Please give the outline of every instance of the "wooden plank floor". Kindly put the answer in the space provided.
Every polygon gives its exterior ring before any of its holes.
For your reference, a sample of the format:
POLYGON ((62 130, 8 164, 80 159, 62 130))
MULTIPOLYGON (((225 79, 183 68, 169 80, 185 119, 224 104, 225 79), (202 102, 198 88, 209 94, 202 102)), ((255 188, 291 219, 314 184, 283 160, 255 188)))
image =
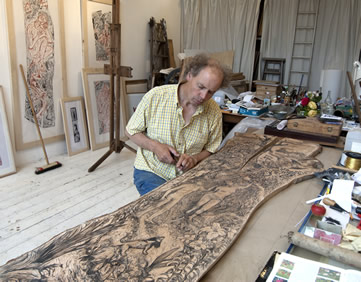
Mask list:
POLYGON ((17 173, 0 179, 0 265, 4 264, 9 260, 37 247, 59 233, 93 218, 112 212, 138 198, 139 194, 133 183, 133 165, 135 157, 134 153, 125 148, 119 154, 113 153, 92 173, 87 172, 88 168, 98 160, 109 148, 105 148, 95 151, 88 151, 71 157, 67 155, 55 156, 49 156, 50 162, 59 161, 64 166, 35 176, 35 167, 45 165, 45 160, 18 169, 17 173))

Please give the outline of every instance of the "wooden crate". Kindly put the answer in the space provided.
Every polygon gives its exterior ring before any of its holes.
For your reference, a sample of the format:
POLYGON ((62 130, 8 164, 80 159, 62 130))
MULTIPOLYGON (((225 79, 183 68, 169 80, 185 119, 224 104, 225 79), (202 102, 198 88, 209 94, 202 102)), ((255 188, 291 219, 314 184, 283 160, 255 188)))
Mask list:
POLYGON ((331 136, 339 136, 341 132, 342 128, 342 124, 329 124, 323 123, 316 117, 306 117, 308 118, 300 119, 293 119, 289 120, 287 124, 287 128, 303 132, 319 134, 331 136))
POLYGON ((271 96, 275 96, 280 93, 281 93, 281 85, 276 83, 273 81, 259 80, 254 81, 254 83, 256 86, 256 96, 261 99, 264 99, 266 95, 266 92, 269 92, 271 96))

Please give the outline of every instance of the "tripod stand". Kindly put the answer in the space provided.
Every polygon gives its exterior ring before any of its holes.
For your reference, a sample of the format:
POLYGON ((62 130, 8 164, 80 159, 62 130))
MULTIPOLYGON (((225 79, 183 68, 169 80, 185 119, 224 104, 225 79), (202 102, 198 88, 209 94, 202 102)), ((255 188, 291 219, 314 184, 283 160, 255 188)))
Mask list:
MULTIPOLYGON (((109 145, 109 150, 97 161, 88 169, 88 172, 92 172, 109 156, 114 152, 119 153, 125 147, 135 153, 137 151, 120 140, 120 101, 125 105, 124 92, 125 92, 123 87, 123 95, 121 95, 121 81, 120 77, 132 77, 131 72, 133 68, 120 65, 121 54, 120 45, 120 30, 121 28, 119 15, 120 11, 120 0, 113 0, 112 5, 112 23, 110 26, 110 35, 111 39, 110 44, 110 50, 111 56, 109 65, 104 65, 104 73, 110 75, 110 112, 109 116, 110 120, 109 145), (114 111, 114 89, 115 91, 115 114, 114 111), (114 118, 115 120, 115 137, 114 134, 114 118)), ((123 120, 125 120, 125 114, 123 110, 123 120)))

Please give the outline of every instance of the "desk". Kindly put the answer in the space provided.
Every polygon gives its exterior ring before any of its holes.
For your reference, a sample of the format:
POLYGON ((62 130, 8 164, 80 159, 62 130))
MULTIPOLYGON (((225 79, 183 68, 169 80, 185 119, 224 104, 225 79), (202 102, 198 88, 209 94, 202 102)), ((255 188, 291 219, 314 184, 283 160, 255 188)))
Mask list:
POLYGON ((241 115, 236 113, 232 113, 228 111, 222 110, 222 117, 223 129, 223 133, 224 137, 231 131, 233 127, 243 119, 247 117, 248 116, 241 115))
MULTIPOLYGON (((289 245, 287 238, 288 231, 297 231, 300 226, 294 227, 309 212, 310 206, 304 203, 318 195, 323 184, 322 180, 314 178, 302 182, 294 184, 268 200, 253 214, 240 235, 233 245, 225 254, 200 281, 255 281, 261 271, 274 251, 286 251, 289 245)), ((326 169, 337 163, 343 151, 335 148, 323 147, 323 151, 316 156, 324 165, 326 169)), ((319 255, 314 254, 315 258, 319 255)))

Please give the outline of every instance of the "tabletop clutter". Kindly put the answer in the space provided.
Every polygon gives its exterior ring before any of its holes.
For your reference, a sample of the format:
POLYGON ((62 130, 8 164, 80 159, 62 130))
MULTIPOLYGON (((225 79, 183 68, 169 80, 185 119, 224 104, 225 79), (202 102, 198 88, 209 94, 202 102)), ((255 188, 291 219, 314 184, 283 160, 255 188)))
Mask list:
POLYGON ((308 200, 305 204, 309 204, 312 215, 301 231, 307 236, 321 240, 337 246, 357 252, 361 252, 361 169, 356 173, 352 174, 348 172, 343 172, 335 168, 331 168, 321 173, 315 175, 320 178, 325 182, 325 192, 313 199, 308 200))
POLYGON ((213 97, 223 111, 250 117, 263 118, 272 118, 276 121, 265 127, 265 133, 278 136, 295 138, 333 144, 339 143, 339 137, 342 131, 347 131, 360 127, 358 121, 358 111, 352 99, 344 97, 339 98, 335 101, 332 101, 330 90, 326 95, 322 92, 322 88, 315 91, 303 90, 299 88, 292 88, 270 81, 256 80, 253 84, 257 87, 255 92, 250 91, 239 93, 231 87, 217 91, 213 97))

